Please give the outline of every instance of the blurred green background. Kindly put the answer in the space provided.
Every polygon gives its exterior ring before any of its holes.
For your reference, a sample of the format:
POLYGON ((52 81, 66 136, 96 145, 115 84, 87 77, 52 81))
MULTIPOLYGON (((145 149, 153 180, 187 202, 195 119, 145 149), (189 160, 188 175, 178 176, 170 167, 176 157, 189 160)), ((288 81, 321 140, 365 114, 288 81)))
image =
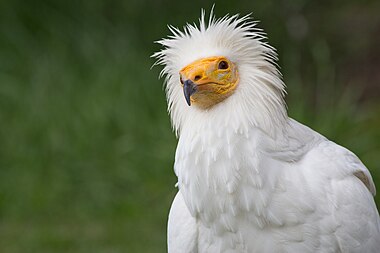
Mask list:
POLYGON ((208 10, 216 2, 215 12, 218 16, 237 13, 246 14, 251 12, 268 34, 269 42, 278 49, 281 69, 289 92, 287 99, 290 115, 355 152, 370 169, 376 183, 380 188, 380 100, 380 1, 309 1, 305 0, 287 1, 260 0, 255 1, 138 1, 93 0, 89 1, 0 1, 0 253, 21 252, 166 252, 166 223, 168 211, 175 192, 176 179, 172 168, 176 142, 166 111, 166 103, 162 85, 163 80, 157 80, 160 67, 150 68, 154 61, 149 55, 161 48, 154 41, 168 35, 167 23, 179 26, 198 20, 201 8, 208 10))

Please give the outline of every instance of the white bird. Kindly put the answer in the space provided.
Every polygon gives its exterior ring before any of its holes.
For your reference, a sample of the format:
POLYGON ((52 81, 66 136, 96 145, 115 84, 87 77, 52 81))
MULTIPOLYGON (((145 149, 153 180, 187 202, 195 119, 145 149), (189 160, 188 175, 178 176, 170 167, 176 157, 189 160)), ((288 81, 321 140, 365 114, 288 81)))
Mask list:
POLYGON ((211 12, 209 22, 205 22, 205 15, 203 10, 199 26, 187 24, 183 31, 169 25, 172 35, 159 41, 164 49, 152 55, 158 59, 156 63, 164 66, 161 75, 165 77, 168 108, 174 130, 179 138, 175 158, 174 170, 178 178, 178 192, 172 204, 168 224, 168 253, 210 253, 229 252, 265 253, 269 252, 308 253, 348 253, 380 252, 380 219, 374 200, 375 186, 369 172, 355 154, 331 141, 309 128, 288 117, 284 100, 285 86, 276 65, 277 57, 274 49, 265 42, 265 35, 250 17, 226 16, 217 20, 211 12))

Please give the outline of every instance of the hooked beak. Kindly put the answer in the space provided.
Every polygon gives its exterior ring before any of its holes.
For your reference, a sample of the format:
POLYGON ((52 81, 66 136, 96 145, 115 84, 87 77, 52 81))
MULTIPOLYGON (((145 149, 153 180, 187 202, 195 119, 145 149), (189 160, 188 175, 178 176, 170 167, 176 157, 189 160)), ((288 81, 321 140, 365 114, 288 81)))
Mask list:
POLYGON ((188 105, 191 106, 191 102, 190 98, 197 90, 197 86, 194 82, 190 80, 187 80, 183 82, 183 89, 185 98, 188 105))

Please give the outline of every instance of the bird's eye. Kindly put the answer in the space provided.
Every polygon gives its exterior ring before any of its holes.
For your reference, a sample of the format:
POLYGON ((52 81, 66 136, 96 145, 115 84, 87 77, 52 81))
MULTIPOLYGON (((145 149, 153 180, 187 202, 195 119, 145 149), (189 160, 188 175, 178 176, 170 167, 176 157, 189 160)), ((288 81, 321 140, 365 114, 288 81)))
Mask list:
POLYGON ((228 69, 228 63, 225 61, 221 61, 220 63, 219 61, 218 68, 219 69, 228 69))
POLYGON ((183 84, 184 84, 182 77, 180 77, 180 83, 183 84))

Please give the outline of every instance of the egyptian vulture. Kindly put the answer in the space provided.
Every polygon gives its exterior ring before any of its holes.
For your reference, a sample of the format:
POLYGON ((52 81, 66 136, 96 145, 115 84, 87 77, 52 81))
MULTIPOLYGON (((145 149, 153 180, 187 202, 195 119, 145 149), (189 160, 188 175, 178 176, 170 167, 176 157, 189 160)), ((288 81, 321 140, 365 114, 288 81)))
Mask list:
POLYGON ((277 57, 274 49, 265 42, 265 35, 250 17, 226 16, 217 20, 212 13, 207 22, 203 10, 199 25, 188 24, 183 31, 169 25, 172 35, 159 41, 163 48, 153 55, 159 64, 164 66, 161 75, 165 77, 168 109, 173 127, 178 137, 174 168, 178 181, 179 190, 171 206, 168 223, 168 253, 269 253, 277 252, 286 253, 346 253, 380 252, 380 219, 374 200, 375 186, 368 170, 354 154, 300 123, 288 117, 284 100, 285 86, 276 65, 277 57))

